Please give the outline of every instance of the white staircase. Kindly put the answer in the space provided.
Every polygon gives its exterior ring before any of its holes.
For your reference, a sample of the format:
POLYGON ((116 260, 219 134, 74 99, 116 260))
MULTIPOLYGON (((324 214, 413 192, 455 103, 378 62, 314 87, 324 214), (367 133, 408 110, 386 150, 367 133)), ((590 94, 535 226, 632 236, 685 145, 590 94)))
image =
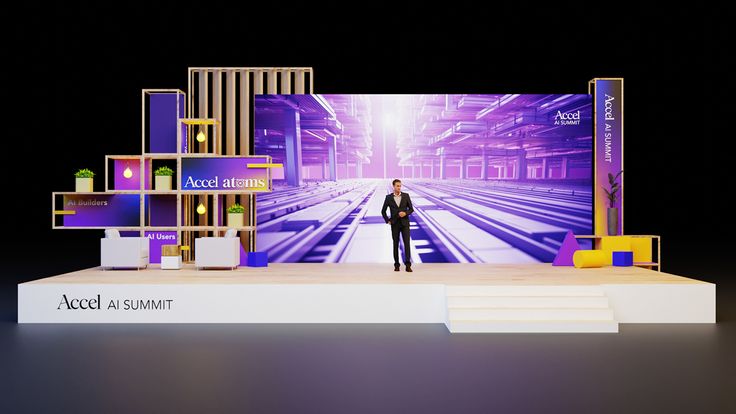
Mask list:
POLYGON ((500 286, 446 285, 447 320, 446 324, 450 332, 456 333, 465 332, 563 332, 568 333, 591 332, 618 332, 618 324, 615 319, 607 297, 599 286, 562 286, 558 285, 550 286, 539 285, 531 286, 500 286))

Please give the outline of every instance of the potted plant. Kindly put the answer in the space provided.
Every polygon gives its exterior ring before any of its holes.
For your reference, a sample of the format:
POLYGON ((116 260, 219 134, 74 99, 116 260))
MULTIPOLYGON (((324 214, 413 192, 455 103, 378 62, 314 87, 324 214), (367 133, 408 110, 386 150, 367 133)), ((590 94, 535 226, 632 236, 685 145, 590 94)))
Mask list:
POLYGON ((244 226, 244 216, 245 208, 241 205, 238 202, 228 207, 227 212, 228 213, 227 218, 228 227, 238 228, 244 226))
POLYGON ((86 168, 78 170, 75 174, 75 192, 93 192, 93 178, 95 174, 94 172, 86 168))
POLYGON ((172 188, 172 178, 174 171, 170 168, 166 166, 158 167, 154 172, 155 178, 155 190, 164 191, 170 191, 172 188))
POLYGON ((611 173, 608 173, 609 185, 610 188, 603 187, 609 201, 609 206, 607 210, 607 219, 608 235, 613 236, 618 235, 618 208, 615 206, 618 199, 618 193, 621 188, 620 184, 616 181, 623 172, 621 169, 615 176, 611 173))

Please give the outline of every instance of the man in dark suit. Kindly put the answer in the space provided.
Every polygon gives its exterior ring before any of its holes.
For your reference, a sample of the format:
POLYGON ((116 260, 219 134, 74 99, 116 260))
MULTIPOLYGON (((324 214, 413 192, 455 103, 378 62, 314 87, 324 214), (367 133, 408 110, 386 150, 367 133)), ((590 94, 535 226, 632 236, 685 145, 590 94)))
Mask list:
POLYGON ((402 183, 399 179, 395 179, 392 183, 394 191, 386 196, 381 211, 383 218, 391 227, 393 242, 394 270, 399 272, 400 268, 398 247, 399 245, 399 233, 402 236, 404 248, 404 262, 407 272, 412 272, 410 257, 410 221, 408 216, 414 212, 409 194, 401 192, 402 183), (388 207, 390 216, 385 213, 388 207))

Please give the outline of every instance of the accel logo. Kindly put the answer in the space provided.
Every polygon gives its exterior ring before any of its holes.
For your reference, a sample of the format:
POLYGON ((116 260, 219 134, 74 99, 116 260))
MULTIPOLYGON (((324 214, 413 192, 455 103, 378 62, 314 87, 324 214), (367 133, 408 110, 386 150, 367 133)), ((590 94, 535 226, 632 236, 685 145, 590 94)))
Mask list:
POLYGON ((580 112, 579 110, 574 112, 568 112, 562 113, 562 112, 558 110, 556 115, 554 119, 559 120, 557 119, 568 120, 579 120, 580 118, 580 112))
POLYGON ((90 298, 84 298, 80 299, 76 298, 69 299, 66 294, 63 294, 60 302, 56 310, 63 310, 61 309, 72 310, 99 310, 101 305, 100 298, 100 294, 96 295, 96 297, 90 298))
POLYGON ((558 110, 554 118, 554 125, 579 125, 581 121, 581 115, 580 110, 573 112, 564 112, 558 110))

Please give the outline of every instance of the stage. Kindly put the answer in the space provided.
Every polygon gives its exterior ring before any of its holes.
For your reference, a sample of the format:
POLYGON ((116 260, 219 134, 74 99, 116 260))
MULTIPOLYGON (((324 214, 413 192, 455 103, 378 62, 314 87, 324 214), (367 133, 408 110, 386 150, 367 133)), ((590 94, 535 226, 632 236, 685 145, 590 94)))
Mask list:
POLYGON ((155 264, 144 270, 105 270, 93 268, 46 278, 18 285, 18 323, 426 323, 445 324, 451 332, 618 332, 618 323, 715 323, 715 284, 637 267, 612 267, 581 269, 543 264, 414 264, 412 273, 394 271, 391 264, 332 264, 276 263, 263 268, 242 267, 235 270, 196 270, 191 264, 178 271, 162 270, 155 264))

